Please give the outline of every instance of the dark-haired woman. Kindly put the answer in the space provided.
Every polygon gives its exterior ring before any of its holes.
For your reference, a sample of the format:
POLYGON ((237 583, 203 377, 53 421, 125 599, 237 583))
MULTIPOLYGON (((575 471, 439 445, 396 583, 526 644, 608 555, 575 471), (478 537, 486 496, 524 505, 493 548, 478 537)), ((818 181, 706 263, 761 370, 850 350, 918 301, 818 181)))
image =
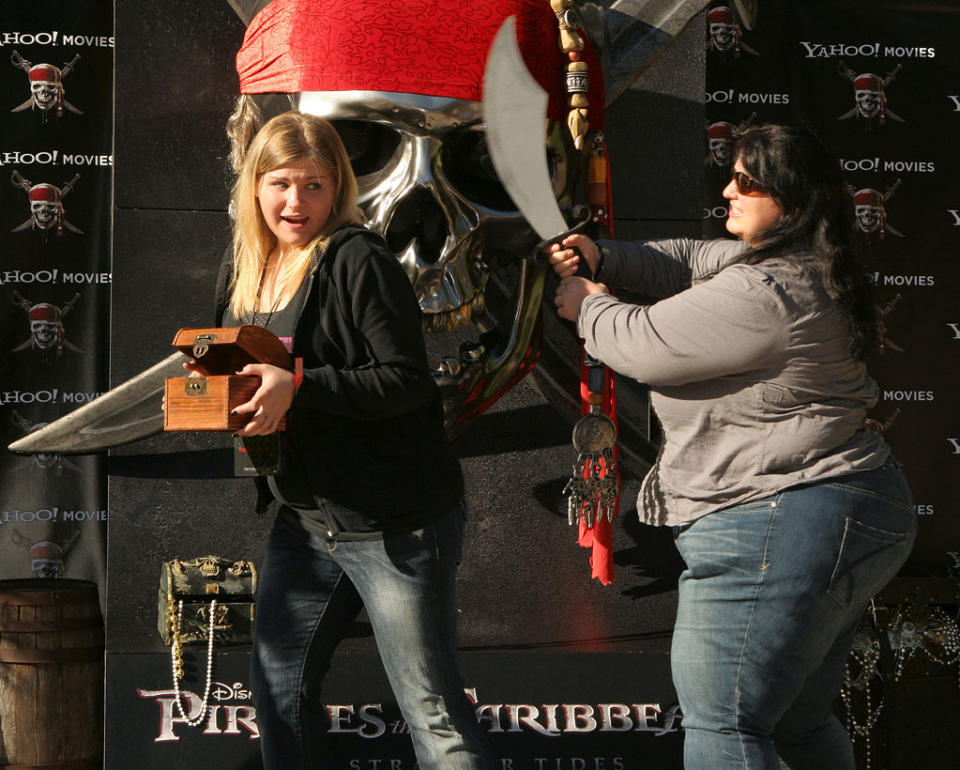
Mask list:
POLYGON ((743 129, 735 140, 733 175, 723 192, 730 205, 726 227, 738 240, 701 241, 682 239, 636 243, 597 241, 575 234, 551 249, 550 262, 562 279, 555 300, 560 316, 576 321, 587 351, 620 373, 651 385, 651 399, 665 431, 660 456, 643 482, 637 504, 641 518, 649 524, 671 526, 686 567, 680 578, 678 611, 671 661, 685 729, 686 770, 778 769, 855 770, 851 742, 829 707, 839 691, 845 659, 867 601, 902 567, 915 538, 916 522, 910 490, 881 436, 866 427, 866 411, 876 403, 877 387, 863 363, 875 338, 875 318, 867 283, 854 260, 849 204, 836 159, 812 132, 795 126, 765 125, 743 129), (662 299, 647 307, 617 301, 599 280, 662 299), (579 258, 572 248, 578 247, 596 281, 576 276, 579 258))

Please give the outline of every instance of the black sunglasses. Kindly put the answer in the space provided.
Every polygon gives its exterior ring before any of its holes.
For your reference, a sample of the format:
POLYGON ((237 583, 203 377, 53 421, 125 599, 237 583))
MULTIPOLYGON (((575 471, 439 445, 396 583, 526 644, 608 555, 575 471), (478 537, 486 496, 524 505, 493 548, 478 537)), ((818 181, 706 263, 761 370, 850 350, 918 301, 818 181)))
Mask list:
POLYGON ((743 172, 735 171, 732 174, 731 179, 735 184, 740 194, 748 196, 766 194, 765 188, 755 179, 743 172))

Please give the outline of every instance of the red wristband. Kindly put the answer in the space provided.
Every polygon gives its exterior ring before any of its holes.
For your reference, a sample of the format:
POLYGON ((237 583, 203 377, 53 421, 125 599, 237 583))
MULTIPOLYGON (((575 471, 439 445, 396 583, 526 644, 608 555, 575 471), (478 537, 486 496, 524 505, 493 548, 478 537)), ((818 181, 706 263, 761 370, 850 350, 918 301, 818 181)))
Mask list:
POLYGON ((304 375, 303 372, 303 361, 302 357, 296 357, 294 360, 294 382, 295 390, 298 390, 303 380, 304 375))

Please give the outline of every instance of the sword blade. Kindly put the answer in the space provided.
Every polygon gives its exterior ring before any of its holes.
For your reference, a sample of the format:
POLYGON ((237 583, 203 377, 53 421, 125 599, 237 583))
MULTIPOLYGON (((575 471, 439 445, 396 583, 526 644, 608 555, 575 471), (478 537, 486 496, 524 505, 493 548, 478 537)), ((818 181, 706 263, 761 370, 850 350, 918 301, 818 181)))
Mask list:
POLYGON ((176 352, 87 404, 10 444, 8 450, 20 454, 52 453, 69 454, 91 453, 132 442, 161 432, 163 428, 162 396, 165 380, 170 377, 183 376, 182 364, 188 359, 182 353, 176 352))
POLYGON ((542 240, 549 240, 567 231, 568 227, 558 207, 547 165, 545 131, 548 96, 528 71, 522 57, 516 40, 515 17, 510 16, 503 23, 496 36, 486 64, 483 88, 483 101, 488 147, 493 164, 503 185, 520 211, 542 240))

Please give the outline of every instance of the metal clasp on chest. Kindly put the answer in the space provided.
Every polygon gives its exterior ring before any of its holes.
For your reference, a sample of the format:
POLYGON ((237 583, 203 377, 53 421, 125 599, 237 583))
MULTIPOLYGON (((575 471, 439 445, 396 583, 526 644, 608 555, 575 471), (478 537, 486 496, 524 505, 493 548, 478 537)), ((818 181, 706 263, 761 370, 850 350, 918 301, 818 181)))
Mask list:
POLYGON ((192 351, 194 358, 200 358, 208 352, 210 344, 215 343, 217 339, 217 334, 208 333, 206 334, 199 334, 195 336, 192 351))
POLYGON ((205 377, 188 377, 184 379, 184 394, 189 397, 205 396, 208 391, 208 379, 205 377))

